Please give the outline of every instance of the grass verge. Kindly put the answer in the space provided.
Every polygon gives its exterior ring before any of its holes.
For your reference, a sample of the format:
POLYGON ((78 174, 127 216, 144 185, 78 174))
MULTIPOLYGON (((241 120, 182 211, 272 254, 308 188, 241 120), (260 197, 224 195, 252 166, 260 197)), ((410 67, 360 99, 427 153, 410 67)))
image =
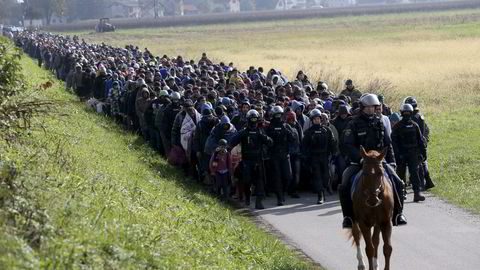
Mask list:
POLYGON ((480 149, 480 120, 478 116, 480 112, 479 106, 468 106, 457 110, 439 114, 433 115, 428 119, 430 122, 432 138, 429 147, 429 160, 430 170, 437 185, 431 192, 449 201, 472 211, 480 215, 480 198, 478 195, 480 192, 480 161, 479 157, 480 149))
MULTIPOLYGON (((315 267, 300 259, 279 240, 259 229, 246 217, 235 214, 234 209, 224 205, 202 191, 201 187, 190 182, 147 147, 138 137, 123 130, 108 119, 87 110, 74 96, 63 91, 61 82, 55 82, 54 86, 43 93, 46 98, 54 98, 66 102, 58 115, 35 120, 44 128, 33 130, 22 139, 22 143, 6 145, 2 142, 0 153, 2 164, 7 163, 16 171, 2 170, 2 179, 13 175, 24 195, 15 203, 28 205, 22 213, 11 211, 8 217, 0 211, 0 269, 32 268, 159 269, 306 269, 315 267)), ((31 85, 37 85, 52 78, 49 73, 36 67, 33 61, 25 57, 21 61, 31 85)))

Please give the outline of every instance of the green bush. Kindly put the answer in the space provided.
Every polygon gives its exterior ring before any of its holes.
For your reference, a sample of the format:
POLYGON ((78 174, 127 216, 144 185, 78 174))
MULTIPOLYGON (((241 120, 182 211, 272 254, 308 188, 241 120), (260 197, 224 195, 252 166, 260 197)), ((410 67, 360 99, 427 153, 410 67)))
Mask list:
POLYGON ((20 62, 22 53, 19 49, 15 48, 11 42, 5 38, 1 37, 0 40, 0 136, 2 140, 11 141, 17 138, 19 134, 30 128, 31 128, 31 120, 33 116, 47 114, 54 109, 56 102, 51 100, 43 100, 38 98, 36 94, 40 89, 30 91, 26 86, 25 79, 22 73, 22 68, 20 62))

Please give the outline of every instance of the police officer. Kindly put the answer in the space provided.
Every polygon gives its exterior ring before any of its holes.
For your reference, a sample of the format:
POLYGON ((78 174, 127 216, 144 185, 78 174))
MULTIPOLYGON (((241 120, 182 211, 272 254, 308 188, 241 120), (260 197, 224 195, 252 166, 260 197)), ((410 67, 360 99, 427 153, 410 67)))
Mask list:
POLYGON ((402 119, 394 128, 391 135, 392 143, 397 163, 397 172, 400 178, 405 181, 406 166, 409 170, 410 180, 414 193, 414 202, 424 201, 425 197, 420 194, 420 189, 419 168, 421 161, 425 160, 427 155, 426 152, 426 148, 423 136, 417 124, 412 120, 413 108, 410 104, 403 104, 401 110, 402 119))
POLYGON ((323 204, 325 199, 324 196, 324 190, 328 187, 330 178, 329 173, 329 157, 337 151, 336 141, 332 132, 327 126, 322 124, 322 115, 321 111, 317 109, 313 109, 310 113, 310 117, 312 124, 310 128, 305 131, 303 142, 302 140, 301 151, 304 159, 309 161, 313 175, 314 186, 314 190, 318 195, 317 204, 323 204))
POLYGON ((271 111, 272 118, 270 124, 266 130, 266 134, 273 140, 273 145, 270 149, 270 161, 272 172, 273 183, 277 198, 277 205, 282 207, 284 200, 284 193, 286 190, 292 179, 292 172, 290 164, 289 145, 293 144, 297 144, 298 136, 294 136, 294 132, 288 124, 284 123, 283 116, 284 111, 282 107, 278 106, 274 106, 271 111))
POLYGON ((395 160, 392 149, 390 138, 386 135, 384 126, 381 120, 375 112, 375 106, 380 106, 380 102, 375 94, 364 94, 360 100, 360 112, 349 123, 343 134, 344 149, 350 164, 345 171, 342 177, 342 183, 339 187, 339 195, 344 218, 342 225, 345 228, 352 228, 353 210, 351 195, 352 178, 361 168, 361 163, 360 146, 363 146, 367 151, 372 150, 381 151, 387 147, 387 153, 384 160, 389 164, 384 164, 384 168, 389 175, 390 180, 394 183, 396 194, 394 194, 394 210, 393 225, 405 225, 407 222, 402 213, 403 205, 403 192, 404 186, 403 182, 396 174, 390 166, 395 166, 395 160))
POLYGON ((273 143, 272 139, 265 134, 262 129, 258 129, 258 123, 261 115, 255 110, 253 109, 247 112, 247 126, 233 135, 229 142, 229 150, 241 143, 242 149, 243 180, 246 185, 246 204, 249 205, 250 201, 250 183, 255 185, 256 198, 255 207, 257 209, 264 209, 262 202, 265 192, 264 186, 265 180, 265 170, 263 160, 263 147, 266 146, 271 147, 273 143))
MULTIPOLYGON (((404 103, 412 105, 414 111, 412 116, 412 120, 418 125, 423 136, 425 141, 426 145, 428 145, 429 139, 429 128, 425 121, 424 116, 420 112, 417 105, 417 101, 414 97, 408 96, 404 101, 404 103)), ((424 189, 427 190, 431 188, 436 187, 430 176, 428 169, 428 164, 426 159, 421 162, 420 173, 420 185, 424 185, 424 189)))

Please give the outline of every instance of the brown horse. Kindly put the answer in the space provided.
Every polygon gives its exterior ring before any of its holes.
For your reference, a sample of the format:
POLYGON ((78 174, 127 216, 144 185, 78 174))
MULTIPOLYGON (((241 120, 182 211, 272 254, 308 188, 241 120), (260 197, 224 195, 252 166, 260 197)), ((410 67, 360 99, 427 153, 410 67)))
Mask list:
POLYGON ((358 270, 365 270, 362 252, 360 246, 361 237, 363 236, 366 246, 365 250, 368 258, 369 270, 379 270, 377 255, 381 231, 384 244, 383 251, 385 258, 385 270, 390 270, 390 258, 392 251, 391 238, 393 209, 394 205, 393 190, 390 181, 385 176, 382 161, 386 153, 386 149, 379 153, 373 150, 368 152, 361 146, 360 151, 363 161, 363 172, 355 187, 352 200, 355 219, 352 229, 353 242, 357 248, 358 270), (373 236, 371 231, 373 226, 373 236))

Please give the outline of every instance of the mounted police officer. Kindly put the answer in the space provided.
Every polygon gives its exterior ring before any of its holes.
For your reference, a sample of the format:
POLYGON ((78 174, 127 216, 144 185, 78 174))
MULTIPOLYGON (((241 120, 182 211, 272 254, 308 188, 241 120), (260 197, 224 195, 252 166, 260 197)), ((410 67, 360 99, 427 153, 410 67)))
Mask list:
POLYGON ((419 167, 422 161, 426 159, 427 156, 424 138, 417 124, 412 120, 413 108, 410 104, 403 104, 401 110, 402 120, 394 127, 391 135, 392 143, 397 163, 397 173, 401 179, 405 180, 406 167, 408 166, 408 169, 414 193, 414 202, 424 201, 425 197, 420 194, 420 190, 419 167))
POLYGON ((395 161, 390 138, 386 135, 384 125, 381 120, 375 112, 375 106, 380 106, 380 102, 375 94, 365 94, 360 99, 360 113, 352 119, 345 130, 343 135, 344 149, 350 163, 349 167, 345 171, 343 175, 342 183, 339 187, 339 195, 344 218, 342 226, 346 228, 352 228, 353 209, 351 195, 352 177, 360 171, 361 167, 360 145, 364 147, 366 151, 372 150, 381 151, 387 147, 387 152, 385 159, 384 168, 393 184, 396 193, 394 196, 394 210, 393 225, 405 225, 407 222, 402 213, 403 203, 403 195, 404 185, 402 180, 398 178, 391 166, 395 166, 395 161))
POLYGON ((284 200, 284 193, 288 187, 292 179, 292 172, 290 164, 289 146, 292 144, 297 144, 298 136, 295 136, 292 128, 284 122, 283 117, 284 109, 279 106, 274 106, 271 111, 272 118, 270 124, 266 130, 266 134, 273 140, 273 145, 270 149, 270 163, 271 165, 273 182, 277 198, 277 205, 282 207, 284 200))
MULTIPOLYGON (((423 136, 425 141, 426 145, 428 145, 429 139, 429 128, 425 121, 424 117, 420 112, 417 105, 417 101, 414 97, 408 96, 410 97, 405 98, 404 103, 412 105, 413 109, 412 120, 418 125, 423 136)), ((424 189, 427 190, 431 188, 436 187, 430 176, 428 169, 428 164, 426 159, 421 162, 420 173, 420 185, 424 185, 424 189)))
POLYGON ((321 111, 317 109, 313 109, 310 113, 310 118, 312 122, 312 126, 305 131, 304 138, 302 142, 302 154, 305 159, 309 161, 313 175, 314 186, 314 190, 318 195, 317 204, 323 204, 325 199, 324 196, 324 190, 328 187, 330 178, 329 171, 329 159, 337 150, 337 146, 336 141, 332 132, 326 125, 322 124, 322 115, 321 111))
POLYGON ((262 202, 265 192, 264 183, 265 185, 265 171, 263 159, 263 150, 264 146, 271 147, 273 143, 272 139, 265 134, 258 126, 260 115, 256 110, 250 110, 247 114, 247 126, 243 129, 239 131, 233 136, 229 142, 229 150, 241 143, 242 149, 243 180, 246 184, 246 204, 249 205, 250 201, 250 184, 254 183, 255 187, 256 198, 255 207, 257 209, 264 209, 262 202))

